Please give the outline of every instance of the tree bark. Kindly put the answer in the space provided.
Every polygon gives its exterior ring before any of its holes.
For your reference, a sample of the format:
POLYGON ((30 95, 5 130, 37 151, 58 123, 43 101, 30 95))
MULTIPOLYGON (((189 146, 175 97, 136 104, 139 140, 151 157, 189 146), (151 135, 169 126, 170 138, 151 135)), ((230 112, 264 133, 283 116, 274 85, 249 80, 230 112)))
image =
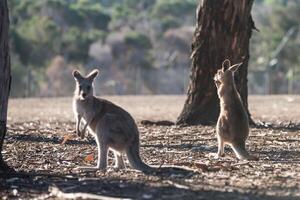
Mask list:
POLYGON ((6 127, 7 119, 7 115, 8 101, 10 89, 11 81, 10 59, 9 50, 9 37, 8 39, 9 22, 8 11, 7 0, 0 0, 0 171, 4 171, 5 172, 9 170, 10 169, 3 160, 2 153, 3 144, 7 129, 6 127))
POLYGON ((197 9, 197 22, 192 45, 192 52, 191 56, 192 62, 189 87, 188 88, 187 97, 182 111, 177 120, 177 124, 197 125, 198 124, 207 125, 216 123, 219 113, 220 107, 216 89, 213 78, 217 70, 221 68, 221 64, 225 59, 229 59, 232 64, 243 62, 239 70, 235 75, 235 80, 237 88, 241 96, 244 105, 249 115, 250 122, 252 122, 248 109, 248 97, 247 80, 249 53, 249 42, 254 24, 251 15, 251 11, 253 0, 201 0, 197 9))

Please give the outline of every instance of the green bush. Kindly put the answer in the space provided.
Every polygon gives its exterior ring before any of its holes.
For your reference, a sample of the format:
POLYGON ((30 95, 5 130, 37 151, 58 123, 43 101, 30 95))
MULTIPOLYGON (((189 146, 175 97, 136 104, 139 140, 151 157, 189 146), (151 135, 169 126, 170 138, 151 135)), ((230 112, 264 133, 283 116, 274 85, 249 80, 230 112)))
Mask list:
POLYGON ((88 59, 88 55, 90 44, 95 41, 101 39, 105 36, 105 32, 93 29, 88 32, 83 32, 79 29, 76 27, 70 27, 62 36, 62 54, 66 55, 68 59, 74 61, 72 62, 77 62, 84 63, 88 59))
POLYGON ((195 10, 197 6, 198 1, 194 0, 157 0, 156 4, 154 5, 152 13, 154 17, 160 18, 165 16, 170 15, 175 17, 179 17, 187 14, 195 12, 195 10))
POLYGON ((47 59, 53 56, 59 49, 58 44, 60 36, 60 28, 48 18, 46 17, 33 16, 31 19, 25 21, 19 26, 15 28, 15 33, 14 37, 16 40, 16 45, 17 45, 15 49, 19 54, 22 61, 28 64, 36 65, 37 66, 44 65, 47 59))
POLYGON ((150 39, 145 35, 144 34, 133 31, 129 32, 125 35, 125 43, 130 46, 135 46, 133 47, 144 49, 148 49, 152 48, 152 45, 150 39))
POLYGON ((79 25, 77 26, 88 28, 88 26, 91 26, 95 28, 100 29, 107 30, 109 22, 110 22, 111 18, 108 12, 106 12, 99 2, 97 3, 92 1, 86 0, 81 0, 70 5, 70 16, 66 16, 72 23, 74 25, 79 25))
POLYGON ((175 28, 180 26, 180 21, 178 19, 171 16, 165 16, 167 17, 163 17, 161 20, 161 26, 163 31, 165 31, 171 28, 175 28))

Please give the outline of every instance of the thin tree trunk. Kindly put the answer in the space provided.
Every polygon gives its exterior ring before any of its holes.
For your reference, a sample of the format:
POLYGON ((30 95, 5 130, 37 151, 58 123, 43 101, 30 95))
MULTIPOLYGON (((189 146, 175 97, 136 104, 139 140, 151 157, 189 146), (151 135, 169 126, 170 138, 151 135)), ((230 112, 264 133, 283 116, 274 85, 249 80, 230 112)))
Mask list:
POLYGON ((2 153, 3 144, 5 136, 7 130, 6 126, 7 120, 7 115, 8 101, 10 89, 11 79, 10 63, 9 46, 9 40, 8 36, 9 22, 8 11, 7 0, 0 0, 0 171, 5 171, 9 170, 9 168, 5 163, 3 160, 2 153))
POLYGON ((213 81, 213 77, 218 69, 221 68, 221 63, 226 59, 230 59, 231 63, 244 62, 235 76, 235 81, 245 107, 251 119, 248 109, 247 72, 249 56, 249 42, 254 24, 251 15, 251 11, 253 0, 201 0, 197 10, 197 22, 192 45, 192 55, 191 53, 192 63, 190 81, 187 94, 187 98, 183 109, 177 120, 177 124, 186 124, 191 125, 202 124, 204 125, 216 123, 219 113, 219 101, 215 85, 213 81))

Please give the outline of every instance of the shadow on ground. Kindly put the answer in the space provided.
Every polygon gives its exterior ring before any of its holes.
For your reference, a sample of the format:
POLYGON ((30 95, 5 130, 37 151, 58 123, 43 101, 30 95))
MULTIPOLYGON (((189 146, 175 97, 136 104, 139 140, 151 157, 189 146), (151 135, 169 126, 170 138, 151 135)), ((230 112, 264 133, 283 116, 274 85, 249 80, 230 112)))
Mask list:
POLYGON ((153 184, 147 184, 140 181, 129 181, 124 179, 100 177, 88 176, 81 177, 77 175, 73 174, 63 176, 52 174, 26 173, 18 173, 20 174, 8 175, 0 174, 0 189, 2 190, 3 198, 14 199, 21 198, 25 194, 27 198, 33 198, 37 197, 46 199, 53 198, 65 198, 71 194, 75 197, 80 198, 89 197, 86 195, 94 195, 94 197, 111 197, 118 198, 141 199, 227 199, 249 199, 253 200, 258 199, 287 200, 292 200, 297 198, 283 197, 277 197, 264 195, 260 195, 258 191, 246 193, 242 193, 237 191, 228 191, 206 190, 191 188, 182 184, 177 180, 173 180, 166 178, 161 181, 165 184, 164 185, 156 186, 153 184), (13 187, 16 192, 10 192, 13 187))
MULTIPOLYGON (((200 139, 195 139, 193 144, 191 143, 185 143, 183 142, 179 144, 144 144, 140 146, 143 148, 153 148, 160 149, 164 148, 180 150, 189 149, 194 152, 213 153, 217 152, 217 146, 211 146, 203 144, 197 144, 197 141, 210 141, 216 139, 202 138, 200 139)), ((287 162, 285 163, 292 162, 300 162, 300 151, 292 150, 285 150, 277 151, 279 150, 259 151, 258 150, 251 152, 255 154, 259 154, 261 158, 269 157, 268 161, 281 162, 287 162)), ((38 134, 37 135, 31 134, 14 134, 7 137, 8 144, 10 140, 11 141, 29 142, 40 143, 61 144, 64 138, 56 136, 49 137, 38 134)), ((92 137, 88 136, 86 140, 77 140, 71 139, 64 144, 69 145, 89 145, 96 146, 96 143, 92 137)), ((283 142, 299 142, 300 139, 285 139, 276 139, 276 141, 283 142)), ((231 148, 225 145, 225 152, 233 152, 231 148)), ((260 127, 263 129, 267 129, 276 130, 280 128, 272 128, 260 127)), ((166 170, 167 171, 173 169, 165 169, 164 172, 162 167, 160 173, 164 174, 166 170)), ((173 168, 175 171, 180 169, 173 168)), ((291 130, 296 131, 294 128, 291 130)), ((255 135, 251 137, 256 137, 255 135)))
POLYGON ((264 122, 258 121, 260 122, 256 122, 256 124, 251 126, 252 128, 263 129, 275 130, 286 131, 299 131, 300 129, 300 124, 298 123, 288 122, 290 123, 274 123, 264 122))

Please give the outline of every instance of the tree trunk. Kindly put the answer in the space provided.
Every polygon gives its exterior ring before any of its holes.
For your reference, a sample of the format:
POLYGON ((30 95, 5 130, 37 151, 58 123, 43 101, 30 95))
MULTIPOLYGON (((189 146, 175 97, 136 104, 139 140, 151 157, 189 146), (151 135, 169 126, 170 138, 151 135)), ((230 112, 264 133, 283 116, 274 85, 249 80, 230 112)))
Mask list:
POLYGON ((249 56, 249 42, 254 24, 251 15, 251 11, 253 0, 201 0, 197 10, 197 22, 192 45, 192 52, 191 56, 192 62, 189 87, 188 86, 187 98, 183 109, 177 120, 177 124, 183 124, 194 125, 199 124, 206 125, 216 123, 220 110, 216 87, 214 83, 213 78, 217 70, 221 68, 221 64, 225 59, 229 59, 232 64, 244 62, 235 76, 235 81, 245 107, 249 115, 250 122, 252 122, 248 109, 247 71, 249 56))
POLYGON ((0 0, 0 171, 6 171, 10 169, 8 167, 3 160, 2 153, 1 153, 6 132, 7 113, 9 93, 10 89, 11 77, 10 67, 9 44, 8 32, 9 28, 9 22, 8 11, 7 0, 0 0))

